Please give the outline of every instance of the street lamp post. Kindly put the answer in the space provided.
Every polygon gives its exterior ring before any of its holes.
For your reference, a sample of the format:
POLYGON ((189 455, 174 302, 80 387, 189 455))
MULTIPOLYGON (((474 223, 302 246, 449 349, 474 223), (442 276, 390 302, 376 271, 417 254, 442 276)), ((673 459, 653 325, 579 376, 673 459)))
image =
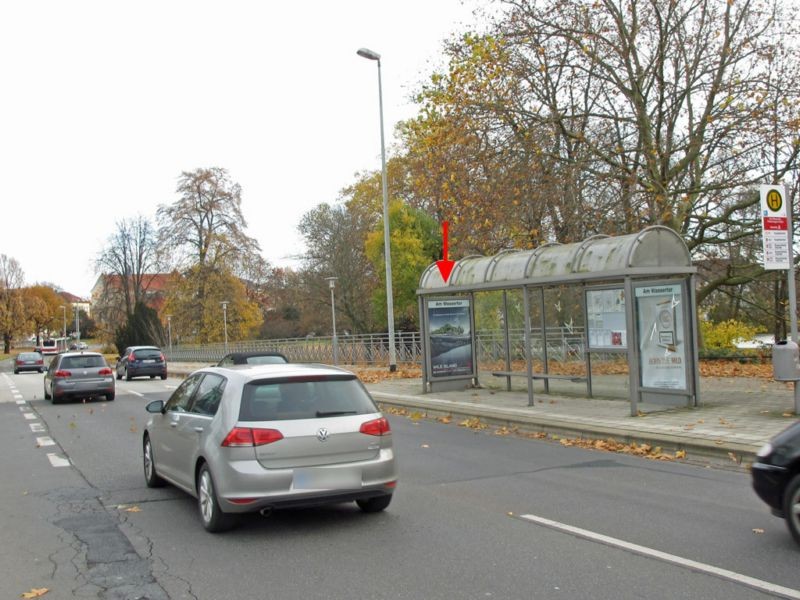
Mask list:
POLYGON ((67 347, 66 324, 66 306, 64 305, 60 305, 61 311, 62 309, 63 323, 63 332, 64 348, 66 351, 67 347))
POLYGON ((172 344, 171 321, 171 315, 166 315, 168 326, 168 346, 170 355, 170 359, 171 361, 172 349, 172 344))
POLYGON ((75 304, 75 324, 76 336, 76 340, 79 344, 80 340, 80 335, 79 312, 79 306, 75 304))
POLYGON ((332 322, 332 330, 333 334, 332 338, 333 358, 334 365, 338 365, 338 342, 336 329, 335 310, 335 298, 334 294, 335 284, 338 278, 336 277, 329 277, 325 279, 328 281, 330 290, 331 298, 332 322))
POLYGON ((229 353, 228 352, 228 344, 227 321, 227 309, 228 301, 222 301, 221 303, 223 311, 224 331, 224 344, 225 354, 229 353))
POLYGON ((366 48, 361 48, 357 51, 358 55, 369 60, 377 61, 378 71, 379 97, 380 129, 382 166, 382 183, 383 207, 385 258, 388 330, 389 338, 389 368, 392 373, 397 369, 396 360, 392 282, 390 240, 387 176, 384 129, 382 90, 380 54, 366 48))

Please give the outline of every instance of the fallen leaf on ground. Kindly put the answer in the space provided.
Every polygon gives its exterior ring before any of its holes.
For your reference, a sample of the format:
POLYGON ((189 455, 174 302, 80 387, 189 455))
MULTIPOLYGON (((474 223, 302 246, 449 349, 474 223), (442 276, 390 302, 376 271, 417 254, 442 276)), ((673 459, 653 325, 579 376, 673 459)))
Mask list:
POLYGON ((422 443, 421 448, 430 448, 429 444, 423 444, 422 443))
POLYGON ((739 458, 736 454, 732 452, 728 452, 728 457, 734 462, 738 464, 741 462, 739 458))
POLYGON ((32 588, 29 592, 25 592, 20 596, 25 599, 37 598, 43 596, 49 592, 49 588, 32 588))
POLYGON ((476 417, 466 419, 458 424, 461 426, 475 430, 481 430, 485 429, 489 426, 481 421, 476 417))
POLYGON ((440 417, 437 419, 439 423, 446 424, 450 424, 452 420, 452 416, 443 416, 445 417, 440 417))
POLYGON ((686 456, 686 451, 684 450, 680 450, 675 453, 675 457, 679 459, 684 459, 686 456))
POLYGON ((762 534, 764 533, 764 529, 760 528, 753 528, 752 531, 757 534, 762 534))
POLYGON ((793 413, 789 412, 784 412, 782 416, 785 417, 793 417, 794 415, 793 413))

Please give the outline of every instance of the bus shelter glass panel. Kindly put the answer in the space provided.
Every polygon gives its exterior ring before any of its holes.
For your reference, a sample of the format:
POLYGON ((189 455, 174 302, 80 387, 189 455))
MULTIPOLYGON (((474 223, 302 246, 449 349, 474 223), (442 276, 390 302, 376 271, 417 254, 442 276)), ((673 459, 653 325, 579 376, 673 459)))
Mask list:
POLYGON ((638 285, 634 290, 636 301, 637 324, 639 339, 641 384, 642 388, 665 389, 683 391, 688 390, 687 371, 687 348, 686 329, 684 323, 684 292, 682 283, 666 284, 638 285))
POLYGON ((624 288, 620 286, 616 288, 592 290, 586 290, 586 301, 588 325, 588 342, 591 350, 622 350, 627 348, 628 338, 626 327, 625 302, 624 288))

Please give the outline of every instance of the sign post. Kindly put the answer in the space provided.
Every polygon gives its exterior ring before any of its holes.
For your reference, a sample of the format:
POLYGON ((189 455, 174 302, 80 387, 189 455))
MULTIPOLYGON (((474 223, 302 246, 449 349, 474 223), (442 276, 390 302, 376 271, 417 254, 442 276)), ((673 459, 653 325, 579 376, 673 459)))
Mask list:
MULTIPOLYGON (((793 342, 798 343, 797 309, 793 244, 792 209, 785 192, 785 185, 760 185, 760 191, 763 239, 763 261, 765 270, 787 269, 788 273, 787 283, 791 338, 793 342)), ((795 380, 794 389, 794 414, 800 414, 800 387, 795 380)))

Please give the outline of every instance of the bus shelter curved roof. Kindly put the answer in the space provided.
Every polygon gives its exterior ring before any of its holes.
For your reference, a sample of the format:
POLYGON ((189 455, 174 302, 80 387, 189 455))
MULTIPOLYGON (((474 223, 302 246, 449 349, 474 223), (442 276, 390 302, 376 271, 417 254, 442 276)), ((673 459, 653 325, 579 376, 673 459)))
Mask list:
POLYGON ((547 244, 532 250, 505 250, 493 256, 468 256, 456 262, 447 282, 443 280, 436 263, 431 264, 421 275, 418 294, 422 295, 446 291, 464 291, 502 289, 522 286, 614 280, 630 276, 647 277, 695 273, 688 249, 681 237, 674 230, 661 226, 652 226, 634 234, 613 237, 600 235, 588 238, 579 243, 565 244, 547 244))

